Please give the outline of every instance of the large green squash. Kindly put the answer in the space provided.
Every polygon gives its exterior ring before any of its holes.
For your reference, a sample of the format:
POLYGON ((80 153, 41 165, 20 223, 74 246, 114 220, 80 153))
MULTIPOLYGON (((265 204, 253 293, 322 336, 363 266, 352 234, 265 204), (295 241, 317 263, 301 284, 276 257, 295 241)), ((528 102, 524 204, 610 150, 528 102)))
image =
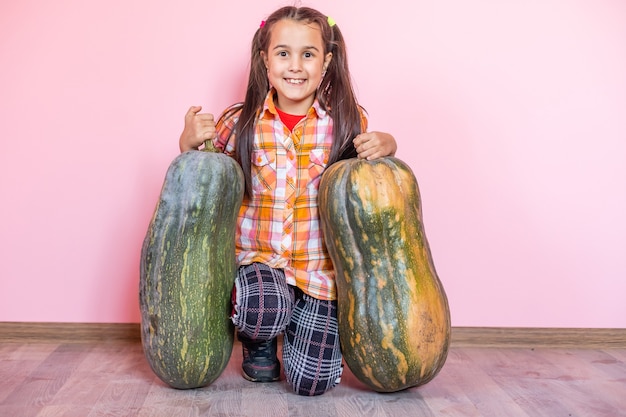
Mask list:
POLYGON ((141 254, 140 281, 141 334, 144 353, 152 369, 158 377, 171 387, 185 389, 206 386, 215 380, 227 365, 232 351, 234 331, 230 316, 230 297, 236 272, 235 243, 236 220, 243 196, 243 176, 240 166, 231 158, 221 153, 192 150, 181 154, 174 159, 167 172, 158 203, 144 241, 141 254))
POLYGON ((337 162, 327 169, 321 180, 318 199, 325 242, 336 271, 339 331, 342 350, 346 363, 358 379, 375 391, 392 392, 423 384, 429 381, 440 371, 447 357, 450 337, 450 316, 447 298, 436 272, 422 222, 421 200, 417 182, 410 168, 399 159, 388 157, 371 161, 354 159, 337 162))

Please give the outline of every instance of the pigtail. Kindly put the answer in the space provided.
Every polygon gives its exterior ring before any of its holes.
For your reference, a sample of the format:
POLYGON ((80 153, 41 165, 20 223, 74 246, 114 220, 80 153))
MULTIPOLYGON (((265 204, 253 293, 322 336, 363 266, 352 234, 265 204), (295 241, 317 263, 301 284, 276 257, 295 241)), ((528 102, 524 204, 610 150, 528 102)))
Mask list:
POLYGON ((331 147, 328 166, 342 159, 355 158, 357 154, 352 140, 365 130, 362 125, 360 109, 353 88, 348 63, 346 45, 342 34, 337 24, 328 17, 324 22, 329 31, 328 52, 332 52, 333 56, 318 91, 318 99, 329 112, 333 120, 333 131, 334 139, 331 147))
POLYGON ((264 23, 256 32, 253 38, 251 49, 250 69, 245 98, 241 106, 241 113, 232 133, 236 134, 237 139, 235 145, 235 158, 242 168, 245 181, 244 194, 248 196, 252 196, 251 162, 254 140, 254 133, 258 115, 269 89, 269 83, 265 66, 261 54, 263 42, 263 37, 267 36, 264 23))

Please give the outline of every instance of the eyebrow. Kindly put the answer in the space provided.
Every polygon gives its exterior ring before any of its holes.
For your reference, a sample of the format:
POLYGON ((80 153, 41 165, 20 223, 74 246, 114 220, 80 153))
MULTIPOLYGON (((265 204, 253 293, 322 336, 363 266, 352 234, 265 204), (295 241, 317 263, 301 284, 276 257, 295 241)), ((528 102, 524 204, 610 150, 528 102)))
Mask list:
MULTIPOLYGON (((279 44, 274 47, 273 50, 280 49, 291 49, 291 47, 287 45, 283 44, 279 44)), ((319 51, 319 49, 315 46, 306 46, 301 49, 306 50, 312 50, 319 51)))

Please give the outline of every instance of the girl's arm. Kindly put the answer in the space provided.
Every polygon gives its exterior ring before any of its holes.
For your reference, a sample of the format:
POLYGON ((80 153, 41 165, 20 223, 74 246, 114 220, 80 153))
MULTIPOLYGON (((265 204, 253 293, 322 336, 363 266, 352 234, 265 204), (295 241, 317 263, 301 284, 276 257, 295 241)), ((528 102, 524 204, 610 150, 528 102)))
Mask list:
POLYGON ((394 156, 397 149, 397 145, 394 137, 390 134, 382 132, 367 132, 359 135, 353 140, 358 156, 358 158, 371 160, 387 156, 394 156))

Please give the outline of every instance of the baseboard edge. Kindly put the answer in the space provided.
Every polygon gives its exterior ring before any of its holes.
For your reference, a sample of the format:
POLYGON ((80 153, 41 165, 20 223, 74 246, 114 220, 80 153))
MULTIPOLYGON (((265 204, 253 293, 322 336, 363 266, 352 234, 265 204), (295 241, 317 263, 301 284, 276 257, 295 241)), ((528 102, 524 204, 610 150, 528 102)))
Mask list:
MULTIPOLYGON (((542 328, 508 327, 452 327, 451 338, 451 347, 492 347, 496 348, 509 347, 513 348, 518 347, 538 348, 545 347, 576 348, 626 348, 626 329, 596 328, 542 328)), ((53 342, 58 343, 109 342, 140 341, 140 323, 70 323, 36 322, 0 322, 0 343, 14 342, 19 343, 53 342)))

